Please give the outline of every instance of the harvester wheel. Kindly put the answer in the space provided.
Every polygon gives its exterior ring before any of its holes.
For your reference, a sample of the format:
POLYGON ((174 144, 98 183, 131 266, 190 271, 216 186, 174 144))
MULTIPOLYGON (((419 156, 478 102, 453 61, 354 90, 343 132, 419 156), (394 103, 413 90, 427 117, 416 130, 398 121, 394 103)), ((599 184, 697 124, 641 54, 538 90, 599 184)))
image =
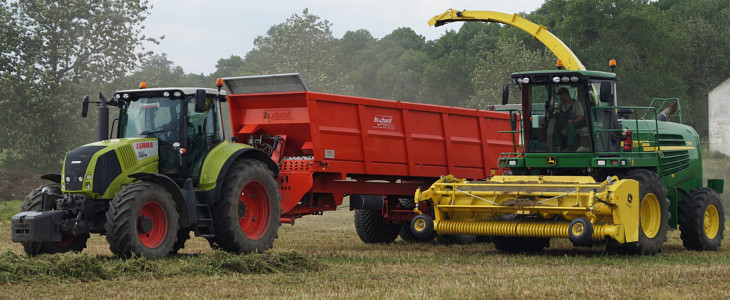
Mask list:
POLYGON ((280 226, 281 204, 281 196, 279 192, 277 183, 271 170, 259 160, 244 159, 234 163, 230 168, 224 179, 221 198, 212 204, 212 212, 215 231, 215 236, 212 240, 214 245, 223 250, 236 253, 260 253, 272 247, 280 226))
POLYGON ((429 215, 422 214, 413 218, 410 224, 410 230, 413 236, 417 239, 427 240, 429 241, 433 239, 435 235, 433 219, 429 215))
POLYGON ((392 243, 398 236, 400 229, 400 225, 385 224, 380 210, 355 210, 354 220, 356 232, 362 241, 366 243, 392 243))
POLYGON ((639 241, 634 243, 620 244, 612 240, 608 241, 606 247, 609 252, 613 252, 627 254, 650 255, 655 254, 662 251, 662 245, 666 240, 666 234, 668 230, 669 212, 669 202, 666 196, 666 188, 658 174, 652 171, 642 169, 630 170, 624 179, 633 179, 639 182, 640 200, 639 241))
POLYGON ((575 219, 570 223, 569 228, 569 239, 576 245, 580 246, 591 245, 592 243, 593 226, 588 219, 581 217, 575 219))
POLYGON ((680 236, 683 242, 684 247, 689 250, 716 250, 720 247, 723 236, 725 218, 723 205, 720 197, 714 189, 708 188, 698 188, 691 191, 690 193, 678 207, 680 236))
MULTIPOLYGON (((89 238, 89 234, 82 234, 77 236, 68 235, 64 235, 62 242, 25 242, 21 243, 26 253, 31 256, 42 254, 48 254, 70 252, 81 252, 86 246, 87 239, 89 238)), ((46 211, 55 209, 55 202, 51 201, 47 201, 47 203, 43 204, 43 188, 49 188, 52 193, 58 194, 62 193, 59 183, 50 183, 34 189, 25 197, 20 209, 21 212, 26 211, 46 211)))
POLYGON ((399 235, 405 242, 412 243, 427 243, 433 240, 436 236, 435 232, 432 232, 432 234, 424 238, 419 238, 413 235, 413 232, 411 231, 411 227, 410 223, 403 223, 402 225, 401 223, 399 235))
POLYGON ((136 182, 123 187, 115 195, 106 214, 106 221, 105 228, 107 232, 107 240, 110 245, 110 249, 117 257, 126 258, 137 256, 151 258, 159 258, 169 256, 178 237, 179 226, 178 222, 179 216, 174 202, 170 193, 161 186, 151 182, 136 182))
POLYGON ((492 241, 496 249, 500 251, 514 253, 529 253, 542 251, 545 248, 550 246, 550 238, 540 238, 518 237, 492 236, 492 241))

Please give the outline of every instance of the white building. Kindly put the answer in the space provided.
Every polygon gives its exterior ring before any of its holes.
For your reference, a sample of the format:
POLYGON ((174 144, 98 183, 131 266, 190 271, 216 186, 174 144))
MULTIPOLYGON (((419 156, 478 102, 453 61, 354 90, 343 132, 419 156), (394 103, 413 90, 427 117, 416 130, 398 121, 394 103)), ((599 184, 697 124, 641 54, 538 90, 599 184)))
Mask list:
POLYGON ((730 78, 724 82, 716 87, 709 93, 708 98, 709 135, 709 151, 717 151, 730 156, 730 78))

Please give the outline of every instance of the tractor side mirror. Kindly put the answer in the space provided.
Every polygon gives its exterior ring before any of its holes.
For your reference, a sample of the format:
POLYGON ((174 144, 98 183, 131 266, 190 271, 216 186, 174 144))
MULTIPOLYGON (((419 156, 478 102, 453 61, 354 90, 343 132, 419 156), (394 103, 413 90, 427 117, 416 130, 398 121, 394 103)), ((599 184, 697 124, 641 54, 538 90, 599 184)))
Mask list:
POLYGON ((83 97, 82 104, 82 118, 86 118, 88 113, 89 103, 89 97, 90 96, 86 95, 83 97))
POLYGON ((196 89, 196 95, 195 102, 196 100, 195 107, 195 112, 196 112, 200 113, 205 112, 205 107, 207 99, 206 92, 206 91, 202 89, 198 89, 197 91, 196 89))
POLYGON ((601 81, 600 92, 600 101, 606 103, 608 103, 608 105, 615 105, 613 102, 613 86, 611 82, 609 81, 603 81, 602 83, 601 81))
POLYGON ((504 105, 508 104, 509 96, 509 86, 507 85, 503 85, 502 88, 502 105, 504 105))

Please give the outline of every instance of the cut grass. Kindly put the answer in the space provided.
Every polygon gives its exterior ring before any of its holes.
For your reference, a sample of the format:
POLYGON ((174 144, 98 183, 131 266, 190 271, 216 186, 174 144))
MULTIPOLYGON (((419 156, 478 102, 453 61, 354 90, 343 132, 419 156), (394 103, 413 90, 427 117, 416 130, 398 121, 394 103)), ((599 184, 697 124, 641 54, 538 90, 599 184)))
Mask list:
POLYGON ((0 251, 0 262, 9 260, 12 267, 0 287, 4 292, 1 297, 18 298, 312 298, 447 298, 451 299, 516 298, 702 298, 730 298, 730 248, 727 241, 717 252, 687 251, 682 247, 678 232, 670 232, 662 254, 654 256, 622 256, 606 255, 601 247, 575 248, 566 240, 553 239, 551 248, 537 255, 513 255, 497 252, 491 244, 452 245, 448 246, 434 243, 408 244, 400 240, 390 245, 363 244, 354 232, 353 215, 345 206, 336 211, 297 220, 297 226, 282 225, 273 249, 262 255, 235 255, 211 250, 203 238, 192 238, 178 256, 157 260, 136 259, 120 260, 113 258, 104 237, 93 235, 83 254, 65 254, 26 258, 19 244, 10 242, 9 219, 0 220, 0 251))

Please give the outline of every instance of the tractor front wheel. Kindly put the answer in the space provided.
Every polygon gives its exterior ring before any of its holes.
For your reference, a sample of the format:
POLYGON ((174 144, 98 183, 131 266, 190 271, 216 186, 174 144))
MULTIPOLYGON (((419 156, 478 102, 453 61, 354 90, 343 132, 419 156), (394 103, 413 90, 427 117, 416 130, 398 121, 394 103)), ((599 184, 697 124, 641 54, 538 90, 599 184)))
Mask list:
POLYGON ((691 192, 678 207, 680 236, 683 242, 684 247, 689 250, 708 250, 715 251, 720 247, 723 235, 725 219, 723 206, 720 196, 714 189, 706 188, 698 188, 691 191, 691 192))
MULTIPOLYGON (((81 252, 86 246, 87 239, 89 238, 89 234, 83 234, 75 236, 63 234, 61 242, 25 242, 21 243, 26 253, 31 256, 42 254, 49 254, 69 252, 81 252)), ((20 209, 21 212, 28 211, 46 211, 55 210, 56 204, 52 201, 48 201, 44 205, 43 200, 43 189, 46 188, 55 194, 61 194, 61 189, 59 183, 50 183, 34 189, 25 197, 20 209)))
POLYGON ((277 183, 271 170, 266 167, 261 161, 245 159, 236 162, 230 168, 225 177, 222 188, 222 196, 211 205, 215 232, 215 237, 210 240, 212 247, 235 253, 260 253, 272 247, 280 225, 281 206, 277 183))
POLYGON ((169 192, 159 185, 151 182, 137 182, 126 186, 116 193, 106 214, 107 220, 105 226, 110 249, 115 255, 121 258, 128 258, 134 256, 150 258, 159 258, 169 256, 178 237, 179 226, 176 205, 169 192))

